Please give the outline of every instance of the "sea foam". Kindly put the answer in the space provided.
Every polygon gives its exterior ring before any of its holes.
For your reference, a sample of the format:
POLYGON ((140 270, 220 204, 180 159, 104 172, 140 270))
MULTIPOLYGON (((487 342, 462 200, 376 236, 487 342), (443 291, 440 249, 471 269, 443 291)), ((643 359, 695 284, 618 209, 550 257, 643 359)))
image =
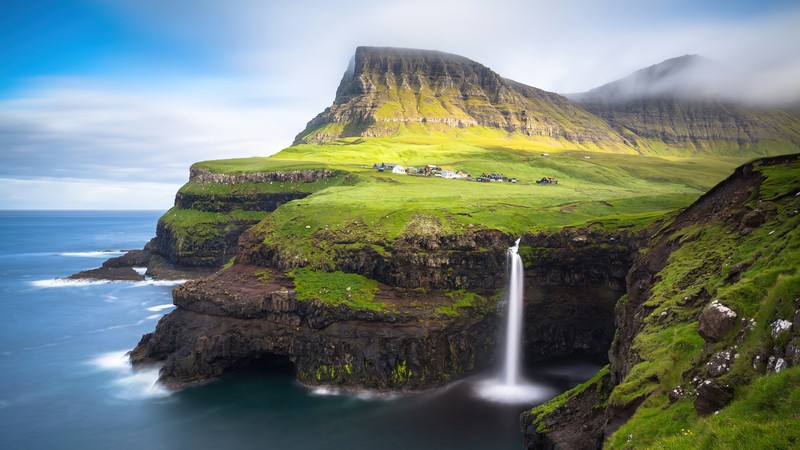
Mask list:
POLYGON ((163 305, 158 305, 146 308, 147 311, 156 312, 158 312, 167 309, 173 308, 175 306, 172 304, 161 304, 163 305))
POLYGON ((114 397, 124 400, 131 400, 147 398, 161 398, 171 395, 170 391, 158 383, 159 371, 157 367, 133 371, 131 367, 126 350, 104 353, 91 360, 89 364, 100 370, 114 373, 115 377, 111 383, 114 397))
POLYGON ((77 279, 58 278, 54 279, 50 279, 31 281, 30 285, 34 287, 44 288, 80 287, 99 285, 111 283, 111 280, 87 279, 77 279))
POLYGON ((515 404, 541 402, 553 397, 557 392, 550 388, 533 384, 529 384, 524 382, 512 385, 506 384, 495 379, 490 379, 478 383, 475 387, 475 393, 481 398, 488 401, 496 403, 515 404))
POLYGON ((119 250, 106 250, 104 251, 97 251, 75 252, 65 252, 59 253, 60 256, 75 257, 103 258, 125 255, 125 251, 119 250))

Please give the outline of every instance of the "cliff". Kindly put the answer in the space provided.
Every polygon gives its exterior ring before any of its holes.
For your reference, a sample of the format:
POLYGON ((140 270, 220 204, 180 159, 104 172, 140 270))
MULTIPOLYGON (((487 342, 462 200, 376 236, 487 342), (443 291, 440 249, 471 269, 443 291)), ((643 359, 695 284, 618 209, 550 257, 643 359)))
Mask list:
POLYGON ((800 318, 799 287, 800 236, 796 233, 800 222, 800 159, 796 155, 761 160, 745 165, 660 229, 640 253, 627 276, 627 294, 616 304, 617 335, 609 352, 610 366, 591 381, 550 402, 523 414, 521 420, 528 448, 598 448, 602 444, 610 448, 706 447, 713 441, 718 449, 738 446, 745 436, 750 447, 773 448, 795 442, 800 436, 796 427, 784 428, 782 412, 797 408, 797 388, 791 384, 798 376, 800 328, 795 325, 800 318), (772 411, 755 417, 745 411, 759 401, 758 411, 772 411), (756 397, 763 391, 781 390, 780 397, 756 397), (736 430, 770 430, 758 434, 736 430))
MULTIPOLYGON (((172 293, 177 309, 162 319, 153 333, 145 335, 130 357, 134 365, 163 364, 160 379, 171 387, 214 378, 263 359, 279 356, 291 360, 298 380, 305 384, 386 390, 419 390, 433 387, 489 366, 493 359, 497 331, 496 302, 502 290, 503 257, 511 237, 495 233, 471 239, 485 247, 455 250, 458 242, 447 242, 447 236, 416 245, 443 245, 428 258, 402 259, 403 268, 393 270, 403 277, 376 277, 375 267, 389 268, 397 262, 386 261, 378 253, 356 249, 346 258, 348 272, 319 272, 304 268, 287 268, 272 260, 253 260, 247 238, 242 240, 235 264, 211 276, 184 284, 172 293), (473 261, 483 261, 481 267, 472 267, 473 261)), ((529 265, 526 315, 530 317, 526 348, 530 361, 578 353, 602 360, 613 336, 613 304, 622 292, 624 277, 640 238, 634 235, 578 229, 550 235, 523 236, 528 245, 523 250, 529 265), (534 252, 548 257, 531 258, 534 252)), ((404 241, 405 251, 398 256, 421 253, 404 241)))

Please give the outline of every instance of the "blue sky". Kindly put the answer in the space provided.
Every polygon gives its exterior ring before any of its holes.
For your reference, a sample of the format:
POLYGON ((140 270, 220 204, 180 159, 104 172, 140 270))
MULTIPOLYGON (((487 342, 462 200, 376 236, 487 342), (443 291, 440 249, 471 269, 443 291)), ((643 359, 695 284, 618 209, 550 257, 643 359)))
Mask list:
POLYGON ((485 64, 505 77, 555 92, 574 92, 587 90, 663 60, 689 53, 702 54, 732 68, 731 89, 751 100, 800 100, 800 3, 794 0, 755 1, 621 0, 577 1, 493 0, 322 1, 100 0, 96 1, 3 0, 0 9, 0 209, 165 209, 171 206, 175 191, 188 177, 188 165, 199 160, 271 154, 289 145, 306 122, 332 102, 336 87, 352 53, 358 44, 426 48, 460 54, 485 64))

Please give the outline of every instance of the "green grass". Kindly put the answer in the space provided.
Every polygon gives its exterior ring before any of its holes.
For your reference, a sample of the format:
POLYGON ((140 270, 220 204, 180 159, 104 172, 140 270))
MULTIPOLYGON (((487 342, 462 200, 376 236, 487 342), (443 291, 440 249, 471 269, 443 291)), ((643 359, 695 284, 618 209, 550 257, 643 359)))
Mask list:
POLYGON ((794 212, 799 206, 793 195, 800 189, 800 163, 756 167, 763 172, 765 183, 752 195, 750 205, 770 210, 771 219, 746 236, 738 233, 737 222, 723 222, 710 217, 710 224, 696 225, 681 229, 670 238, 681 246, 672 253, 645 305, 653 310, 644 320, 645 326, 635 338, 633 347, 641 360, 614 390, 610 398, 611 405, 625 406, 638 399, 645 399, 633 417, 608 440, 608 448, 791 448, 796 446, 800 437, 796 410, 786 406, 800 400, 800 390, 787 382, 798 377, 797 367, 789 374, 764 376, 764 367, 753 368, 754 356, 786 342, 773 342, 768 325, 778 319, 794 320, 795 301, 800 293, 800 216, 794 212), (709 355, 735 345, 740 356, 734 360, 730 372, 718 378, 718 383, 738 386, 734 402, 717 416, 699 419, 694 412, 691 395, 673 404, 667 399, 667 392, 678 385, 691 392, 690 380, 697 375, 703 376, 702 368, 709 355), (708 304, 695 298, 715 298, 738 313, 738 319, 755 319, 756 327, 737 340, 740 323, 720 343, 706 344, 697 332, 697 315, 708 304), (763 392, 783 385, 781 394, 770 397, 763 392), (732 267, 742 267, 739 277, 731 280, 729 272, 732 267), (784 419, 779 411, 793 411, 794 419, 784 419), (757 400, 762 413, 754 414, 753 403, 757 400))
POLYGON ((641 409, 630 422, 639 426, 624 425, 606 444, 606 448, 649 448, 726 450, 734 448, 761 449, 786 449, 797 448, 800 443, 800 367, 794 367, 777 374, 761 377, 738 393, 736 400, 718 414, 702 418, 697 418, 690 400, 682 400, 664 411, 654 407, 641 409), (633 436, 631 440, 627 441, 629 435, 633 436))
POLYGON ((486 307, 489 303, 487 299, 477 294, 462 290, 452 291, 445 294, 449 300, 448 304, 437 306, 436 313, 450 317, 455 317, 461 314, 465 308, 481 308, 486 307))
POLYGON ((610 374, 609 366, 606 366, 596 373, 592 378, 565 392, 547 402, 533 408, 529 411, 525 413, 526 420, 532 423, 538 423, 537 428, 538 432, 547 432, 545 423, 541 420, 571 399, 591 388, 600 394, 600 402, 595 407, 600 408, 605 407, 605 396, 603 393, 603 386, 610 374))
POLYGON ((386 305, 380 302, 374 301, 375 294, 379 291, 377 282, 356 274, 348 274, 340 271, 332 272, 319 272, 304 268, 298 268, 287 273, 293 280, 298 301, 307 301, 318 300, 325 304, 332 305, 346 305, 354 309, 361 309, 375 311, 383 310, 386 305))
POLYGON ((348 168, 359 179, 351 185, 331 187, 285 205, 259 226, 265 241, 287 255, 300 256, 319 268, 325 267, 337 242, 352 243, 357 234, 359 242, 380 245, 393 240, 405 232, 413 217, 425 216, 440 222, 445 233, 458 234, 482 228, 496 229, 511 234, 553 230, 566 226, 582 226, 598 222, 610 228, 636 228, 670 211, 688 205, 716 181, 722 178, 734 164, 729 161, 677 161, 627 155, 595 154, 587 160, 583 153, 568 152, 546 157, 523 152, 458 145, 402 145, 384 140, 375 140, 354 145, 296 146, 277 156, 290 158, 319 157, 323 152, 335 168, 348 168), (490 183, 382 173, 371 170, 372 162, 388 162, 419 166, 434 164, 464 169, 476 176, 483 172, 501 173, 518 179, 518 183, 490 183), (539 186, 534 182, 544 176, 556 176, 560 183, 554 186, 539 186), (354 222, 364 229, 362 233, 353 227, 354 222), (684 163, 686 170, 678 170, 684 163))

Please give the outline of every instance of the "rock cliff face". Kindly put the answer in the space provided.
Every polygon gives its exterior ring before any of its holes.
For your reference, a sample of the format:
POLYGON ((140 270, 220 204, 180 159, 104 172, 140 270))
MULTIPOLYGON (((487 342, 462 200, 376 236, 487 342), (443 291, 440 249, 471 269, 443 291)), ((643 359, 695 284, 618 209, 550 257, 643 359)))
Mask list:
POLYGON ((297 186, 330 179, 336 176, 336 172, 323 169, 227 174, 211 172, 203 168, 191 167, 189 183, 176 194, 175 206, 160 219, 157 225, 156 236, 149 248, 169 263, 182 267, 198 267, 217 268, 228 262, 236 253, 238 239, 245 230, 257 223, 269 213, 288 202, 308 196, 313 191, 307 190, 276 192, 254 188, 237 190, 237 186, 256 186, 276 183, 291 186, 297 186), (190 185, 193 189, 185 190, 190 185))
POLYGON ((308 123, 306 130, 299 134, 294 143, 315 143, 328 142, 341 137, 392 135, 401 125, 414 123, 440 126, 435 129, 454 129, 482 126, 530 136, 542 136, 576 142, 592 142, 610 147, 622 146, 622 141, 618 135, 603 123, 562 96, 531 87, 503 78, 485 66, 460 56, 434 51, 391 48, 359 47, 339 86, 334 104, 308 123))
MULTIPOLYGON (((362 311, 296 300, 294 291, 285 286, 292 283, 276 274, 268 284, 254 274, 259 268, 237 264, 209 278, 187 283, 174 291, 174 302, 178 308, 160 321, 154 333, 145 335, 130 357, 135 366, 164 361, 160 380, 172 386, 209 379, 274 355, 287 356, 294 365, 298 379, 305 384, 337 385, 346 388, 417 390, 439 385, 489 364, 494 350, 495 327, 493 314, 471 312, 454 319, 440 317, 433 321, 429 311, 421 311, 400 302, 388 312, 362 311)), ((391 301, 390 297, 398 295, 409 301, 420 294, 400 292, 384 287, 381 299, 391 301)))
POLYGON ((642 421, 674 422, 690 430, 692 421, 686 410, 695 410, 690 414, 705 415, 718 411, 737 398, 733 393, 767 373, 778 372, 800 362, 794 358, 796 337, 788 331, 795 311, 800 305, 793 294, 771 297, 770 288, 786 292, 788 279, 775 279, 770 273, 791 269, 798 244, 796 231, 800 193, 798 155, 764 159, 743 166, 663 227, 643 246, 626 277, 627 293, 616 305, 615 321, 619 331, 608 353, 610 366, 590 382, 545 405, 522 414, 521 421, 527 448, 598 448, 605 442, 619 447, 629 442, 643 446, 654 445, 658 427, 642 421), (772 277, 760 295, 752 296, 745 293, 765 277, 772 277), (630 419, 639 408, 648 408, 648 412, 630 419), (652 427, 646 432, 640 427, 652 427))
MULTIPOLYGON (((437 313, 436 306, 447 303, 445 292, 458 288, 491 294, 503 292, 505 251, 511 238, 496 232, 483 231, 471 236, 432 236, 412 242, 404 238, 396 255, 383 256, 373 251, 354 251, 342 257, 340 269, 372 277, 382 282, 377 299, 389 305, 383 313, 297 300, 291 280, 283 276, 284 271, 294 266, 274 257, 249 231, 241 241, 235 265, 208 278, 188 283, 173 291, 176 310, 163 318, 153 334, 144 337, 131 358, 135 365, 164 362, 161 379, 172 386, 213 378, 263 358, 278 355, 287 357, 293 362, 298 379, 307 384, 331 384, 349 388, 418 390, 433 387, 489 365, 496 351, 497 319, 493 303, 452 316, 437 313), (258 281, 266 269, 269 281, 258 281)), ((559 233, 523 236, 526 271, 527 358, 532 361, 577 353, 603 358, 613 336, 613 301, 622 293, 623 279, 639 241, 637 235, 586 230, 566 230, 559 233)))
POLYGON ((521 252, 525 266, 525 294, 526 316, 525 327, 526 355, 529 360, 540 360, 545 358, 579 353, 605 361, 605 354, 614 337, 614 305, 625 292, 625 278, 637 250, 643 245, 646 233, 606 232, 582 229, 566 229, 556 233, 523 236, 521 252))

